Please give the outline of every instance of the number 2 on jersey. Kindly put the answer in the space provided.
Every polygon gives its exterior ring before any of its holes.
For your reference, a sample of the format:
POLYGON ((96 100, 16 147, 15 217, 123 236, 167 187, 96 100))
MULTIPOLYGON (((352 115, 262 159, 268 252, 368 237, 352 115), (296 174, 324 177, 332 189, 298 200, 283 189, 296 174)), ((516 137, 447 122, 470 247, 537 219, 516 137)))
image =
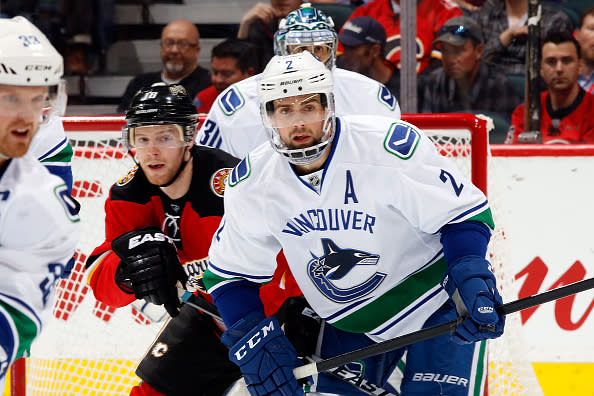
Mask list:
POLYGON ((449 180, 456 195, 457 196, 459 196, 464 186, 462 183, 458 184, 454 178, 452 174, 445 170, 441 169, 441 172, 439 177, 442 182, 445 183, 449 180))

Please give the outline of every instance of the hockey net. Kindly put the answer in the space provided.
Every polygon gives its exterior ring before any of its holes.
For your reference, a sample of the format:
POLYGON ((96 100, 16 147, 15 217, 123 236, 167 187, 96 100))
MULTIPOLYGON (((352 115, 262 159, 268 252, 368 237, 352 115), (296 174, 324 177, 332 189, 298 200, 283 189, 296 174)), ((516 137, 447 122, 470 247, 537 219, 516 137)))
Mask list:
MULTIPOLYGON (((26 359, 26 391, 13 389, 12 395, 128 395, 132 387, 141 381, 134 373, 135 368, 163 324, 163 311, 145 311, 142 304, 134 304, 117 309, 96 301, 84 278, 84 262, 94 248, 104 240, 104 213, 103 206, 111 185, 126 174, 134 164, 121 143, 120 134, 124 121, 122 116, 82 117, 64 117, 64 125, 74 149, 72 165, 74 180, 73 196, 81 203, 82 234, 76 254, 76 262, 72 275, 58 283, 52 320, 32 346, 31 356, 26 359)), ((434 140, 439 151, 453 160, 463 173, 486 193, 488 184, 487 171, 489 161, 487 121, 468 114, 403 115, 403 119, 420 127, 434 140)), ((518 362, 518 353, 510 357, 509 336, 520 323, 509 317, 504 337, 489 346, 488 395, 539 395, 534 390, 534 376, 530 363, 518 362)), ((512 301, 516 292, 511 279, 506 279, 504 267, 505 237, 497 214, 496 197, 490 196, 490 201, 498 227, 491 244, 493 263, 505 301, 512 301)))

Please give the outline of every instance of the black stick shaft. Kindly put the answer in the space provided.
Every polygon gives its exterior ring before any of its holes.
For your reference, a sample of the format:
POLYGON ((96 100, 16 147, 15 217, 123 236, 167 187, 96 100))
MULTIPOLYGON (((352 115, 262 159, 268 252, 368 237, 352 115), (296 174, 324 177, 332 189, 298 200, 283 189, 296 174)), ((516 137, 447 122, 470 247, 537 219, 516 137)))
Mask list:
MULTIPOLYGON (((441 335, 454 332, 457 324, 461 322, 464 318, 459 318, 451 321, 392 339, 314 363, 298 368, 295 374, 297 378, 301 378, 334 368, 351 362, 394 350, 441 335)), ((502 305, 496 308, 499 315, 506 315, 562 298, 587 290, 594 288, 594 278, 590 278, 585 280, 558 288, 539 294, 508 303, 502 305)))

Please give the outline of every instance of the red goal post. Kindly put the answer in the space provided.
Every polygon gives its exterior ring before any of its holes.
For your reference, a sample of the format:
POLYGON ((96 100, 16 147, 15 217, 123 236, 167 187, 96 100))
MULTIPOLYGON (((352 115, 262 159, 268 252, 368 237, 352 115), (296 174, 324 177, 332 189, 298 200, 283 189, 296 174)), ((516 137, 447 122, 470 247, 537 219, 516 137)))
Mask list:
MULTIPOLYGON (((21 374, 12 370, 12 383, 23 385, 12 388, 12 395, 128 395, 131 387, 139 381, 134 372, 135 367, 161 326, 134 306, 117 309, 95 301, 84 279, 84 262, 94 247, 101 243, 104 237, 104 219, 103 204, 111 185, 126 174, 134 164, 121 142, 121 131, 125 123, 123 116, 65 116, 62 122, 74 149, 72 165, 74 180, 73 196, 81 203, 82 235, 76 254, 76 263, 72 275, 58 283, 52 320, 34 343, 26 364, 26 390, 21 374)), ((417 126, 433 139, 439 151, 452 159, 465 175, 482 191, 487 192, 487 174, 489 155, 487 121, 470 114, 403 114, 402 119, 417 126)), ((204 121, 205 115, 200 115, 200 122, 204 121)))

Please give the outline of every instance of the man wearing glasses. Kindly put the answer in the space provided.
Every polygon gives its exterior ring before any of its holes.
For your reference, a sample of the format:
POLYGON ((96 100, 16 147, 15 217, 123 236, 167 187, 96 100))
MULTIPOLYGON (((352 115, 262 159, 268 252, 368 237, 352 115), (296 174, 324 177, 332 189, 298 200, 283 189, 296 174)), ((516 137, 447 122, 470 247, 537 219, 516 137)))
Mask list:
POLYGON ((141 89, 157 82, 164 82, 168 84, 179 84, 183 86, 191 97, 195 97, 198 92, 208 87, 211 83, 210 72, 198 65, 198 58, 200 51, 199 41, 200 37, 199 31, 194 24, 186 20, 177 20, 166 25, 161 34, 160 51, 163 67, 161 71, 140 74, 130 81, 118 107, 118 112, 122 113, 127 110, 135 93, 141 89))

